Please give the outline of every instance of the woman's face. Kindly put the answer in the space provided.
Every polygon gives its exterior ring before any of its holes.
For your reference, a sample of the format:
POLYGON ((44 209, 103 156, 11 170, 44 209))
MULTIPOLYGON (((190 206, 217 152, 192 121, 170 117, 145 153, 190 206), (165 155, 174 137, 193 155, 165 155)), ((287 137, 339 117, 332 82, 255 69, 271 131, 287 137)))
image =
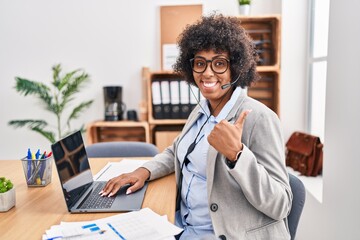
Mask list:
MULTIPOLYGON (((226 94, 229 89, 222 89, 221 86, 230 83, 231 80, 230 65, 228 53, 225 52, 221 53, 216 53, 212 50, 208 51, 201 51, 196 54, 192 63, 194 68, 193 75, 194 79, 203 96, 211 102, 209 103, 215 103, 219 101, 226 94)), ((225 103, 227 99, 224 99, 225 103)))

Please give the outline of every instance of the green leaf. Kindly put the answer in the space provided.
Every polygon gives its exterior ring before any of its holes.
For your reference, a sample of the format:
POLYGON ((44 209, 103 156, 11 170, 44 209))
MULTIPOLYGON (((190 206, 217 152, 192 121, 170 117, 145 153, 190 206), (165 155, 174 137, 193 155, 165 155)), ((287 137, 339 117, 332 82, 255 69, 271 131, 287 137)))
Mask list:
POLYGON ((59 84, 60 80, 59 75, 61 71, 61 66, 62 65, 58 64, 54 66, 53 65, 52 71, 53 69, 53 85, 57 88, 59 84))
POLYGON ((10 125, 16 128, 23 127, 27 126, 27 127, 31 129, 35 127, 39 128, 43 128, 47 126, 48 125, 46 121, 42 120, 33 120, 30 119, 26 120, 12 120, 8 122, 8 125, 10 125))
POLYGON ((52 143, 56 142, 55 141, 55 135, 53 132, 47 131, 44 130, 45 127, 48 126, 47 122, 42 120, 13 120, 8 122, 8 124, 16 128, 23 127, 27 126, 29 129, 39 133, 46 138, 52 143))
POLYGON ((239 0, 239 4, 242 5, 250 5, 251 4, 251 0, 239 0))
POLYGON ((46 105, 50 105, 52 100, 52 98, 50 94, 51 91, 49 87, 42 83, 41 83, 18 77, 15 77, 16 81, 16 85, 15 87, 17 91, 25 96, 30 95, 34 95, 40 98, 46 105))
POLYGON ((82 73, 82 74, 71 79, 64 90, 62 92, 63 98, 65 99, 78 92, 84 83, 88 82, 90 80, 88 75, 84 73, 82 73))
POLYGON ((0 193, 2 193, 6 192, 11 189, 13 188, 13 183, 9 180, 4 177, 0 177, 0 193))
POLYGON ((67 123, 69 124, 70 121, 74 119, 77 119, 79 116, 81 112, 82 112, 86 109, 90 107, 90 106, 93 102, 93 100, 91 100, 89 101, 80 103, 79 105, 74 108, 68 119, 67 123))
POLYGON ((26 127, 40 134, 52 143, 57 139, 62 137, 65 130, 71 130, 70 125, 71 120, 73 120, 79 117, 81 112, 83 111, 91 105, 93 101, 84 102, 71 109, 70 102, 75 101, 75 94, 78 93, 85 83, 89 81, 89 75, 80 69, 77 69, 64 74, 60 73, 62 72, 61 64, 57 64, 52 67, 53 75, 53 79, 50 83, 51 88, 41 82, 32 81, 21 77, 15 77, 16 83, 15 87, 16 91, 25 96, 32 95, 40 99, 44 105, 44 109, 55 115, 56 122, 53 124, 56 128, 56 134, 50 130, 48 130, 49 126, 45 120, 34 120, 30 119, 9 121, 8 124, 16 128, 26 127), (71 113, 66 122, 66 125, 62 124, 63 118, 64 118, 63 113, 65 110, 71 113))
POLYGON ((79 70, 74 70, 76 71, 73 71, 67 74, 61 79, 60 78, 59 83, 57 87, 59 91, 64 87, 67 86, 73 77, 79 70))
POLYGON ((42 128, 37 127, 33 127, 32 130, 40 134, 50 141, 51 143, 55 143, 56 141, 55 134, 52 132, 43 130, 42 128))

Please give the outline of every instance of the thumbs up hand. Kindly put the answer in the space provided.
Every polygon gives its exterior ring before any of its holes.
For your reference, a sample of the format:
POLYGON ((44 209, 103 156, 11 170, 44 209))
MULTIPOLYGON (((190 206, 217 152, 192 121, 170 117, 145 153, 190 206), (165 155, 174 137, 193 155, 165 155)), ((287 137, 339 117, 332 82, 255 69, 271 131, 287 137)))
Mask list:
POLYGON ((223 154, 228 159, 235 162, 236 155, 239 151, 243 149, 243 145, 241 141, 244 123, 247 116, 252 110, 246 110, 241 113, 239 117, 234 124, 229 123, 227 120, 223 120, 217 124, 216 124, 214 128, 209 135, 207 139, 210 145, 214 147, 217 151, 223 154))

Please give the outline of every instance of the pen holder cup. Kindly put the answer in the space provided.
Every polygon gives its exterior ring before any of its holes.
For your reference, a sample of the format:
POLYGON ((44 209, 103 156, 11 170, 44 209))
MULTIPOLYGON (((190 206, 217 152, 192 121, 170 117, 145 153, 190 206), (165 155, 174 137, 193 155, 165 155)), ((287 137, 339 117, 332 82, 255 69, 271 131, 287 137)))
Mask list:
POLYGON ((25 179, 27 183, 28 187, 43 187, 47 185, 51 182, 52 172, 52 166, 53 158, 51 155, 50 157, 43 159, 35 159, 33 160, 25 158, 21 159, 25 176, 25 179))

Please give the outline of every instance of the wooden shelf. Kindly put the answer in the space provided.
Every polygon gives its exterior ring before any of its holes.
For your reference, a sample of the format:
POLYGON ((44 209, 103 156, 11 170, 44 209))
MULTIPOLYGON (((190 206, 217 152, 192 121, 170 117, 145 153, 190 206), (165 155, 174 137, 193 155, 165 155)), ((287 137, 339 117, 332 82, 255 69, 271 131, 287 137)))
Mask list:
POLYGON ((92 144, 98 142, 121 141, 135 141, 150 142, 150 133, 149 126, 148 122, 122 121, 96 121, 87 125, 87 138, 88 144, 92 144))

